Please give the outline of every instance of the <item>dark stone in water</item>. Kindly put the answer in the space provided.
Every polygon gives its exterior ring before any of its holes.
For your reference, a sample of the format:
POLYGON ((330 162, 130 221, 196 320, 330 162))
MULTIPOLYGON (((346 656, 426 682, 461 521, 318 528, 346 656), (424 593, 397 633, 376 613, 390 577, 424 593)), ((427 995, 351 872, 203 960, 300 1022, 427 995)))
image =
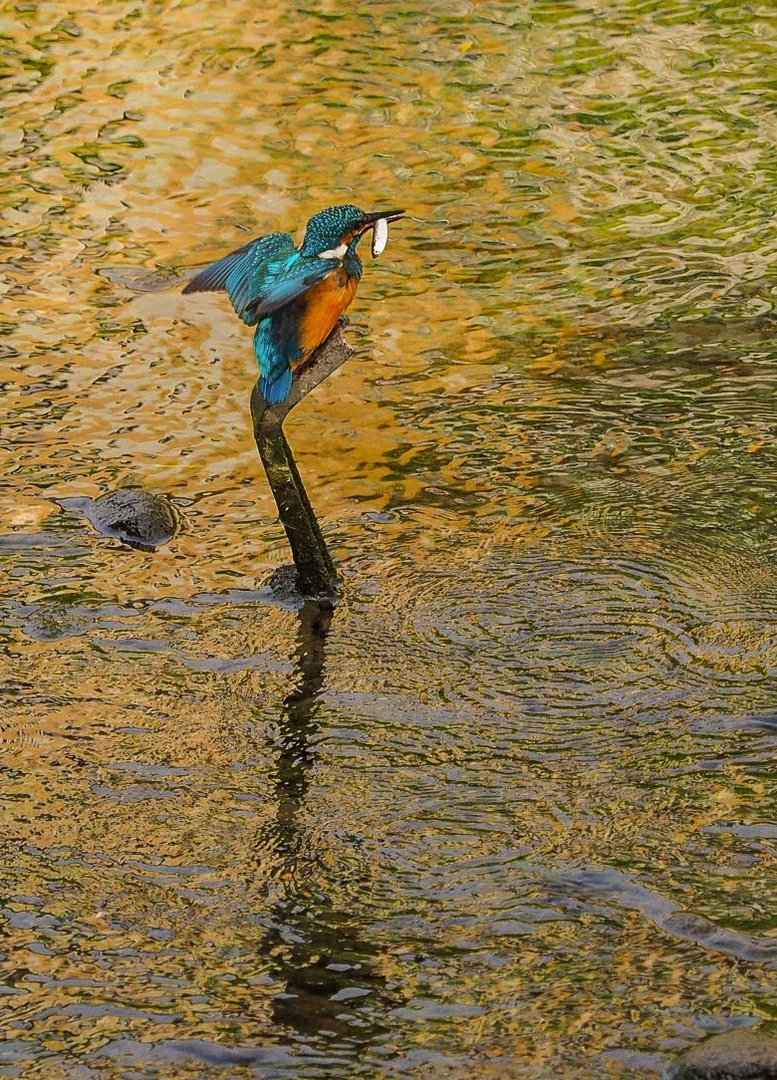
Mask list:
POLYGON ((738 1029, 709 1038, 683 1056, 671 1075, 672 1080, 777 1080, 777 1039, 760 1031, 751 1029, 738 1029))
POLYGON ((170 541, 177 533, 179 526, 179 514, 167 496, 153 494, 139 489, 122 489, 107 494, 95 500, 88 498, 72 498, 59 500, 60 505, 68 512, 82 514, 104 536, 118 539, 129 546, 147 552, 153 552, 157 547, 170 541))

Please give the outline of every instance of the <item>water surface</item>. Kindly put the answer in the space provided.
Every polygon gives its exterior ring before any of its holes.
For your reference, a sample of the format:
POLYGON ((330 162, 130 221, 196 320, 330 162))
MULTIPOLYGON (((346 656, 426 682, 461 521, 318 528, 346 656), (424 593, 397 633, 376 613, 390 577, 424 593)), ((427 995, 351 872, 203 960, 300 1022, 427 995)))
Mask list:
POLYGON ((0 1075, 57 1079, 208 1076, 651 1077, 707 1033, 775 1017, 775 739, 777 723, 777 463, 774 446, 774 9, 767 3, 376 3, 365 9, 334 0, 316 6, 104 3, 82 10, 58 2, 7 6, 4 19, 3 207, 8 236, 1 369, 4 466, 0 479, 3 1011, 0 1075), (247 403, 254 376, 250 337, 221 298, 128 290, 133 275, 199 265, 265 230, 300 227, 312 212, 338 200, 409 208, 380 262, 368 261, 350 336, 361 352, 289 420, 289 436, 347 586, 335 616, 274 599, 267 582, 289 556, 251 438, 247 403), (56 503, 133 485, 176 498, 185 531, 153 556, 102 538, 56 503))

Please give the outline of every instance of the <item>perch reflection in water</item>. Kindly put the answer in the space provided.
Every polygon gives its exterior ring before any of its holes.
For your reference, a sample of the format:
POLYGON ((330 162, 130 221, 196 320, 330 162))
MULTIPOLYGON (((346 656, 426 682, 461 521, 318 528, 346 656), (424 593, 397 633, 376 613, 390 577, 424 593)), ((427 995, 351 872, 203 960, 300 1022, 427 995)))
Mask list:
POLYGON ((397 1003, 386 990, 385 979, 378 971, 376 947, 361 937, 352 912, 335 909, 326 895, 326 882, 335 864, 318 831, 312 832, 302 821, 314 766, 319 729, 317 716, 324 679, 325 648, 334 610, 311 599, 300 609, 296 661, 296 684, 283 701, 277 738, 273 739, 275 808, 274 817, 258 831, 255 847, 258 871, 280 895, 266 919, 267 929, 261 952, 272 959, 273 974, 285 987, 273 1000, 273 1019, 304 1034, 328 1036, 333 1042, 370 1043, 379 1029, 378 1016, 397 1003))

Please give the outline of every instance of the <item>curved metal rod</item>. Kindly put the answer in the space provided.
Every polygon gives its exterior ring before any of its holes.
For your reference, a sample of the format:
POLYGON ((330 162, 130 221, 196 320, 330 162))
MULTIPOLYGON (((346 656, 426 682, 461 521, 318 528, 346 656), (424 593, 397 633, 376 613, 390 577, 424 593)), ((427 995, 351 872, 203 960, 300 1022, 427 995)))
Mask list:
POLYGON ((297 582, 300 593, 307 597, 336 599, 340 590, 340 581, 298 471, 294 457, 283 431, 283 424, 289 412, 315 388, 348 360, 355 350, 344 339, 343 330, 346 321, 341 320, 327 339, 314 353, 295 380, 288 398, 281 404, 270 406, 263 400, 257 380, 252 392, 250 405, 255 441, 290 545, 297 574, 297 582))

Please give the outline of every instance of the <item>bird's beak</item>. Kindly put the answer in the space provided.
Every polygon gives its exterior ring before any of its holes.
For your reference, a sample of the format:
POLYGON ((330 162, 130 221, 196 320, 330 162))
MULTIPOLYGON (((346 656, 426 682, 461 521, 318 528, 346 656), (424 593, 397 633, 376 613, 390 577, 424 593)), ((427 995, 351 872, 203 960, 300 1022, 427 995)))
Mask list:
POLYGON ((389 222, 395 221, 404 216, 405 210, 390 210, 365 214, 362 225, 359 229, 362 233, 374 225, 376 221, 383 219, 389 222))

